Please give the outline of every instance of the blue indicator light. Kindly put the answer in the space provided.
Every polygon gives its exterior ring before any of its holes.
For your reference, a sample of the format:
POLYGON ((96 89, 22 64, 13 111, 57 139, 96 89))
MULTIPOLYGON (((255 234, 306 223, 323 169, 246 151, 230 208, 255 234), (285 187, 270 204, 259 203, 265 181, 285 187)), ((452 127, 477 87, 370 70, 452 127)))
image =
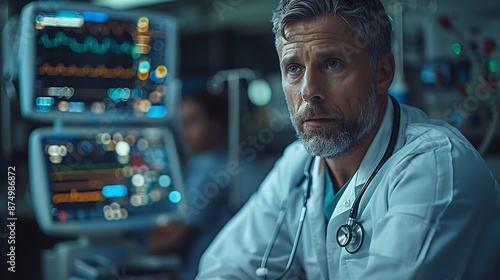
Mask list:
POLYGON ((69 102, 68 109, 69 112, 76 112, 80 113, 85 111, 85 104, 82 102, 69 102))
POLYGON ((125 197, 127 195, 128 191, 125 185, 107 185, 102 189, 102 193, 104 197, 109 198, 125 197))
POLYGON ((463 121, 463 118, 460 112, 454 111, 451 116, 451 120, 448 122, 452 125, 456 127, 462 126, 461 125, 463 121))
POLYGON ((149 110, 146 115, 150 118, 160 118, 164 117, 167 113, 167 110, 165 106, 161 105, 153 105, 149 110))
POLYGON ((132 98, 137 99, 139 99, 143 97, 143 93, 142 89, 138 88, 134 88, 136 89, 133 89, 132 94, 132 98))
POLYGON ((131 95, 131 93, 130 89, 126 88, 111 88, 107 90, 107 94, 109 98, 116 102, 123 101, 125 101, 129 99, 131 95))
POLYGON ((171 186, 172 182, 172 180, 170 176, 166 175, 161 175, 158 180, 159 185, 162 187, 166 188, 171 186))
POLYGON ((49 113, 51 109, 51 107, 49 106, 43 106, 39 105, 37 106, 36 107, 36 112, 41 113, 49 113))
POLYGON ((80 146, 83 152, 88 153, 92 152, 92 144, 88 141, 85 140, 80 143, 80 146))
POLYGON ((90 22, 95 22, 102 23, 108 21, 109 17, 110 16, 106 13, 102 12, 94 12, 86 11, 81 13, 85 21, 90 22))
POLYGON ((181 192, 175 191, 171 191, 173 192, 170 192, 168 197, 171 203, 177 204, 178 203, 181 201, 181 197, 182 197, 180 193, 181 192))
POLYGON ((37 97, 36 100, 36 105, 41 106, 52 106, 54 103, 54 98, 50 97, 37 97))
POLYGON ((141 61, 138 66, 138 72, 143 73, 148 73, 151 68, 150 62, 145 60, 143 61, 141 61))
POLYGON ((423 70, 421 73, 421 79, 424 84, 433 84, 435 81, 435 76, 434 72, 427 70, 423 70))
POLYGON ((159 78, 157 74, 157 72, 158 71, 155 70, 151 71, 151 72, 149 77, 151 81, 157 83, 162 83, 164 79, 165 78, 159 78))
POLYGON ((46 113, 50 112, 51 108, 54 104, 54 98, 50 97, 37 97, 35 103, 36 101, 36 112, 42 113, 46 113))

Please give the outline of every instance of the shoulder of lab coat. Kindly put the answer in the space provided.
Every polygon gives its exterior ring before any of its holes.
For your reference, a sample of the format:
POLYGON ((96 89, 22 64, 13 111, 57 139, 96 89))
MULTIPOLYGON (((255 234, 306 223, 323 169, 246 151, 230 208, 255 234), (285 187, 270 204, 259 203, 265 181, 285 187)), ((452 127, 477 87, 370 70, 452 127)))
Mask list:
POLYGON ((498 271, 500 251, 500 193, 498 184, 482 158, 462 134, 455 128, 442 121, 428 119, 420 110, 402 105, 404 145, 398 149, 387 163, 386 173, 365 206, 365 213, 361 213, 360 219, 363 223, 363 214, 371 220, 373 229, 370 234, 368 257, 362 260, 364 264, 358 275, 360 279, 493 279, 498 271))
MULTIPOLYGON (((265 249, 272 236, 283 200, 300 181, 302 176, 306 160, 309 155, 300 142, 296 141, 286 148, 282 157, 278 160, 257 191, 242 208, 227 224, 221 231, 203 255, 199 268, 199 274, 196 279, 257 279, 255 272, 260 266, 265 249)), ((268 265, 277 266, 277 269, 270 269, 268 277, 275 278, 279 275, 272 274, 283 270, 286 264, 293 241, 294 230, 286 230, 284 225, 273 247, 273 253, 276 257, 270 259, 268 265)), ((290 198, 289 203, 293 205, 302 197, 302 192, 294 192, 294 196, 290 198)), ((292 210, 289 214, 287 210, 287 216, 297 216, 292 210)))

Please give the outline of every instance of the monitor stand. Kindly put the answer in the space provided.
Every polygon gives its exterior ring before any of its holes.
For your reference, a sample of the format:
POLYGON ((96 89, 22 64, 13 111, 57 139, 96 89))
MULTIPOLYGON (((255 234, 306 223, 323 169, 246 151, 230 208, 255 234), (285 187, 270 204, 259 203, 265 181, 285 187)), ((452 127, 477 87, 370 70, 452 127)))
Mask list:
POLYGON ((171 275, 174 270, 180 266, 182 260, 178 255, 158 256, 146 255, 138 242, 114 236, 114 237, 94 239, 86 237, 81 237, 76 240, 62 242, 57 244, 51 249, 42 251, 42 275, 44 280, 87 280, 132 279, 136 280, 143 279, 174 279, 171 275))

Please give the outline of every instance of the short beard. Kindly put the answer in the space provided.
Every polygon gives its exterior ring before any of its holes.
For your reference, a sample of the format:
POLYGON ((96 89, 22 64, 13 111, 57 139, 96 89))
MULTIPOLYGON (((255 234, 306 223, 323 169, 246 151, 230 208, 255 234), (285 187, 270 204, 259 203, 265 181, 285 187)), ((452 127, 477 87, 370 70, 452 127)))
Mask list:
POLYGON ((295 114, 292 118, 292 124, 295 129, 297 137, 299 138, 308 152, 312 155, 327 158, 332 158, 347 152, 361 143, 370 132, 377 122, 377 117, 379 112, 379 108, 377 102, 377 97, 373 84, 370 89, 370 93, 367 100, 359 99, 351 120, 346 120, 341 112, 333 110, 327 110, 315 103, 309 103, 295 114), (329 126, 318 127, 314 128, 304 128, 303 121, 312 116, 319 116, 333 118, 338 122, 339 128, 336 129, 329 126))

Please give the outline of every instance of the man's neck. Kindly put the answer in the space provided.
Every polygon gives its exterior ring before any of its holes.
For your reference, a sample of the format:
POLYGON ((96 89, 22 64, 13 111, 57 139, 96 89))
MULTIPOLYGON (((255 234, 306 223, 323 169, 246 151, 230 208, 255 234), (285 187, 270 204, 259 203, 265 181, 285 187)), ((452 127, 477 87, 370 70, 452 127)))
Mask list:
POLYGON ((342 154, 334 157, 325 159, 327 165, 333 175, 332 181, 336 192, 351 178, 358 169, 366 153, 379 129, 387 109, 388 96, 384 95, 379 99, 379 111, 377 121, 371 131, 354 147, 342 154))

